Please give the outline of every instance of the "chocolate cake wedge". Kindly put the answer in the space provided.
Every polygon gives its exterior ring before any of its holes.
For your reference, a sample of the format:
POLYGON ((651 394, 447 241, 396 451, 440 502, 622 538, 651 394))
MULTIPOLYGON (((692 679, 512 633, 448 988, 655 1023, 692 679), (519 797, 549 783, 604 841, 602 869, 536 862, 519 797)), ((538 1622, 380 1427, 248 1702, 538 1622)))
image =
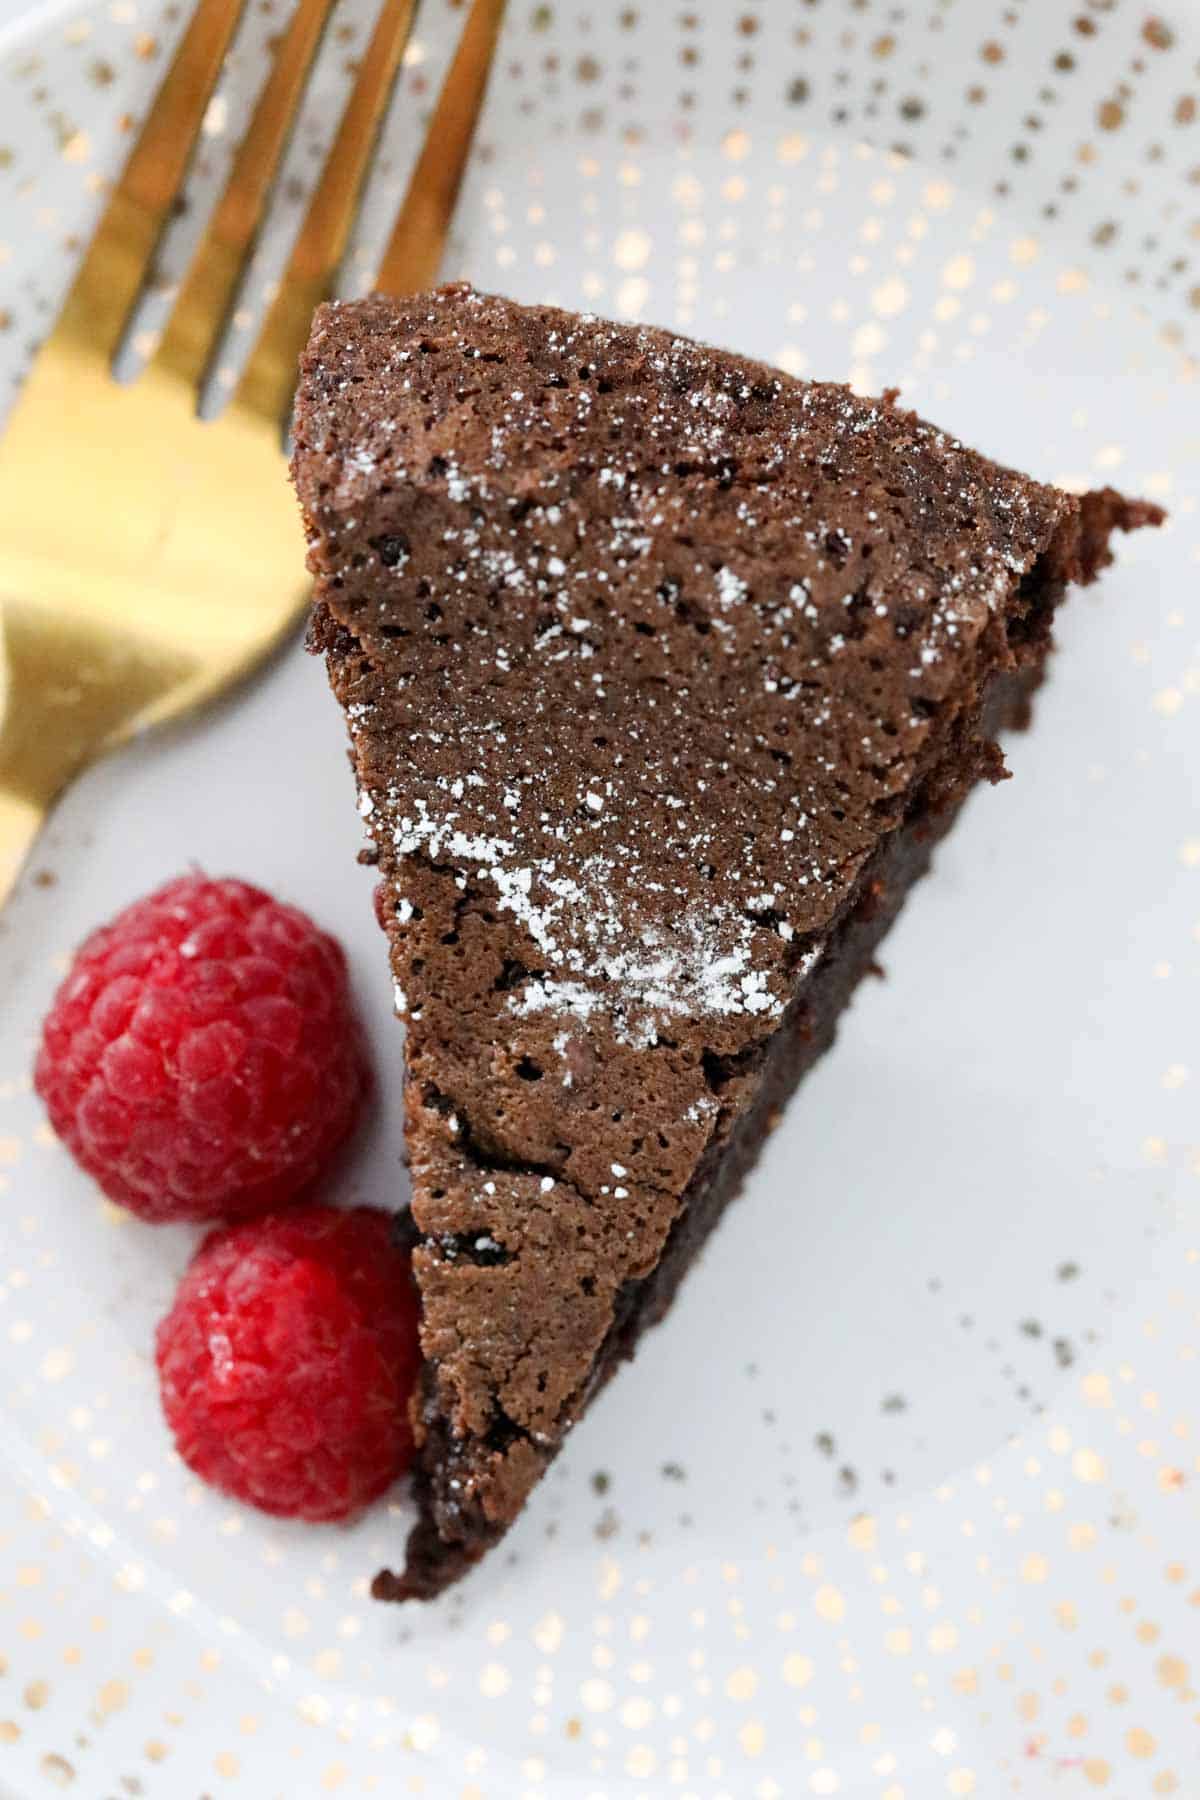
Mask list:
POLYGON ((1050 645, 1051 616, 1069 584, 1090 581, 1108 559, 1108 535, 1160 515, 1109 490, 1080 500, 987 461, 885 397, 870 401, 651 329, 520 306, 457 286, 401 302, 380 297, 321 310, 304 360, 293 465, 317 587, 312 633, 348 722, 405 1041, 413 1261, 423 1309, 424 1373, 416 1400, 418 1520, 402 1573, 378 1576, 382 1597, 434 1596, 499 1539, 597 1390, 664 1310, 796 1082, 830 1043, 838 1018, 907 892, 974 783, 1004 773, 995 731, 1023 719, 1050 645))

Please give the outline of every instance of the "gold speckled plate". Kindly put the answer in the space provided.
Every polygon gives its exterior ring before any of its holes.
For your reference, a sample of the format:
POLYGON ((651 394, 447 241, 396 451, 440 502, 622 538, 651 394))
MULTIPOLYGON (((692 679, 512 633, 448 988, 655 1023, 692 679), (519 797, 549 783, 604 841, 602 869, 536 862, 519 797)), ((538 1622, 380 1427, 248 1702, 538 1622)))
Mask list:
MULTIPOLYGON (((406 1530, 404 1497, 350 1530, 280 1527, 202 1491, 172 1457, 157 1413, 149 1344, 192 1238, 128 1223, 101 1202, 49 1140, 27 1082, 33 1036, 67 952, 97 919, 191 861, 258 880, 307 906, 347 942, 386 1084, 400 1053, 334 704, 299 649, 219 713, 99 769, 64 803, 0 932, 0 1789, 21 1796, 388 1796, 737 1800, 1200 1795, 1200 1005, 1200 705, 1197 340, 1200 329, 1200 19, 1180 0, 1153 15, 1139 0, 845 0, 513 3, 448 270, 519 295, 661 320, 811 373, 885 386, 990 452, 1076 487, 1111 480, 1169 505, 1170 528, 1129 541, 1101 589, 1072 601, 1034 732, 1011 745, 1012 783, 975 799, 887 947, 888 979, 864 992, 664 1326, 596 1406, 504 1547, 475 1578, 431 1610, 375 1608, 365 1586, 406 1530)), ((0 50, 0 353, 10 382, 44 323, 178 24, 130 0, 11 32, 0 50)), ((364 281, 460 13, 428 0, 358 249, 364 281)), ((400 1200, 394 1091, 350 1174, 353 1193, 384 1204, 400 1200)), ((325 131, 368 15, 349 0, 310 135, 325 131)), ((252 56, 229 79, 226 138, 251 86, 252 56)))

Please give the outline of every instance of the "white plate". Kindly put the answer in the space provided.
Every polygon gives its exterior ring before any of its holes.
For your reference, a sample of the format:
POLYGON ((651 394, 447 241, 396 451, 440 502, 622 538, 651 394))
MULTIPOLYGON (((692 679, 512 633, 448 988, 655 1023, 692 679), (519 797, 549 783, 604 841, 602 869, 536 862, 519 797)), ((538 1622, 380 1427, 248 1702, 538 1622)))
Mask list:
MULTIPOLYGON (((95 772, 64 801, 0 930, 0 1380, 2 1384, 0 1783, 26 1794, 318 1796, 783 1796, 1200 1795, 1197 1658, 1200 1653, 1200 1129, 1196 1125, 1200 861, 1196 364, 1197 24, 1120 3, 1013 8, 818 5, 538 6, 515 0, 449 269, 526 297, 652 317, 822 375, 901 386, 906 399, 992 453, 1074 485, 1114 480, 1171 506, 1170 529, 1129 542, 1100 591, 1072 600, 1034 732, 1011 745, 1014 782, 974 800, 886 947, 888 981, 867 986, 664 1326, 596 1405, 505 1545, 475 1577, 433 1609, 381 1609, 364 1597, 370 1573, 399 1554, 408 1516, 403 1497, 351 1530, 280 1527, 201 1490, 172 1458, 157 1410, 149 1344, 192 1237, 121 1222, 49 1140, 26 1079, 37 1026, 68 951, 95 921, 191 862, 255 879, 306 906, 347 943, 387 1086, 401 1051, 334 705, 298 645, 245 696, 95 772)), ((66 236, 85 232, 173 30, 119 3, 11 37, 1 59, 4 370, 13 375, 67 275, 66 236)), ((383 1205, 402 1198, 394 1082, 348 1190, 383 1205)), ((454 12, 433 0, 405 77, 408 135, 454 12)))

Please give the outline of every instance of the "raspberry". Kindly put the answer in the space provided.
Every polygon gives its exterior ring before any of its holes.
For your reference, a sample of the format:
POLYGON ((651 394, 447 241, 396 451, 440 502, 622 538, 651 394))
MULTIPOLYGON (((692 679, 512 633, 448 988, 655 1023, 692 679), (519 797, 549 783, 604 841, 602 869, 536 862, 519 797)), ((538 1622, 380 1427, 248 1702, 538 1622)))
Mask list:
POLYGON ((390 1215, 368 1207, 345 1211, 311 1203, 287 1212, 215 1231, 207 1237, 181 1281, 173 1307, 158 1328, 155 1349, 165 1416, 185 1464, 205 1481, 272 1514, 323 1522, 345 1518, 382 1493, 405 1468, 414 1449, 407 1404, 419 1363, 417 1304, 408 1255, 395 1246, 390 1215))
POLYGON ((301 912, 244 883, 194 874, 177 879, 124 911, 84 943, 46 1018, 34 1079, 56 1133, 110 1197, 148 1221, 238 1218, 277 1208, 295 1198, 323 1172, 360 1112, 369 1081, 365 1042, 352 1006, 343 951, 301 912))

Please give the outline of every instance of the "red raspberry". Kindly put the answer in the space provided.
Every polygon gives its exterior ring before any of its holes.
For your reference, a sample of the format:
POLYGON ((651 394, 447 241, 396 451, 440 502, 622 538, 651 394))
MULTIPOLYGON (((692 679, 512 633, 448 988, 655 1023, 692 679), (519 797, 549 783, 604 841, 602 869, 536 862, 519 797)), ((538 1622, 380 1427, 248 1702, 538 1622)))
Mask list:
POLYGON ((157 1329, 156 1352, 164 1411, 182 1459, 203 1480, 272 1514, 323 1521, 345 1518, 382 1493, 406 1467, 414 1448, 407 1405, 419 1363, 417 1304, 408 1255, 394 1245, 391 1217, 368 1207, 345 1212, 316 1203, 209 1234, 183 1278, 172 1309, 157 1329))
POLYGON ((353 1010, 343 951, 301 912, 242 882, 191 875, 175 880, 123 912, 84 943, 46 1018, 34 1079, 56 1133, 110 1197, 149 1221, 247 1217, 289 1203, 322 1173, 359 1114, 369 1079, 364 1037, 353 1010))

